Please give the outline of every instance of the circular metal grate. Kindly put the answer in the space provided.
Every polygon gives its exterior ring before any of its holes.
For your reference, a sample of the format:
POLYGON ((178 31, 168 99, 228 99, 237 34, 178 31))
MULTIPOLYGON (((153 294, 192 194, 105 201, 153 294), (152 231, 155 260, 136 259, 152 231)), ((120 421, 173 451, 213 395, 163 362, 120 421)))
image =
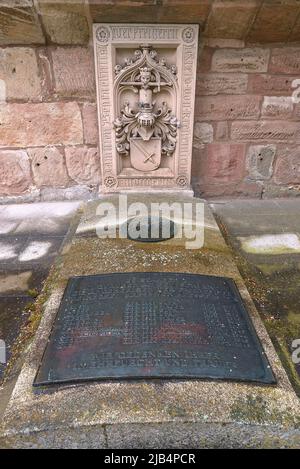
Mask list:
POLYGON ((159 217, 153 217, 150 216, 146 217, 135 217, 127 220, 127 238, 133 241, 146 242, 159 242, 174 238, 175 230, 175 225, 173 221, 167 218, 159 217))

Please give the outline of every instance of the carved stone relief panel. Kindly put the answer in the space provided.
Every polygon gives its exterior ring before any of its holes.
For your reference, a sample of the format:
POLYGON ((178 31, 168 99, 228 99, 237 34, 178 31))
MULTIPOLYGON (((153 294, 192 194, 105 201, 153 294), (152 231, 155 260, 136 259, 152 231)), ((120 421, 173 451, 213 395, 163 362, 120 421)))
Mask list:
POLYGON ((99 141, 103 183, 101 191, 116 192, 123 190, 161 189, 189 189, 191 164, 193 129, 196 64, 197 60, 198 32, 198 25, 149 25, 127 24, 94 24, 95 55, 99 127, 99 141))

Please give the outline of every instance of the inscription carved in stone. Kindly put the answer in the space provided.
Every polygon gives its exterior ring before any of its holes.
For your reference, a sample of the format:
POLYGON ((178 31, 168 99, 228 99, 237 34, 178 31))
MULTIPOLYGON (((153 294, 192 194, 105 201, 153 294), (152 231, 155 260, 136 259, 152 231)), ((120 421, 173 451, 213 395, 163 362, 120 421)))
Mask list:
POLYGON ((126 189, 149 187, 167 189, 188 189, 190 184, 196 63, 197 53, 198 25, 143 25, 95 24, 94 29, 96 74, 98 103, 100 152, 103 178, 103 190, 110 192, 126 189))

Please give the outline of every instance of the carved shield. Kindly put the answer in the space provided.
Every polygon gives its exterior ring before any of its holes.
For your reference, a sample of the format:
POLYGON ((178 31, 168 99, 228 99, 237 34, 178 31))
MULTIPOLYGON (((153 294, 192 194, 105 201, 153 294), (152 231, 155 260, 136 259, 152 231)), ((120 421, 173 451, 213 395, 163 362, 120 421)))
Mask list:
POLYGON ((136 137, 130 139, 130 158, 132 167, 139 171, 146 172, 157 170, 160 165, 161 161, 161 139, 158 137, 154 137, 147 141, 145 141, 141 138, 136 137))

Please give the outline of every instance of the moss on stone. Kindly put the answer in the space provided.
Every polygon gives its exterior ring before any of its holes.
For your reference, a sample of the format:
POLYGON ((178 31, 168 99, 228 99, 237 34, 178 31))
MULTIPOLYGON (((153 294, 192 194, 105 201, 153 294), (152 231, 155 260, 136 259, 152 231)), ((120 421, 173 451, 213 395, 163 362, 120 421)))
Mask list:
POLYGON ((300 420, 299 416, 292 416, 291 413, 282 412, 280 408, 274 408, 270 409, 270 406, 263 396, 258 396, 248 395, 246 399, 242 399, 238 402, 234 403, 231 412, 231 416, 234 420, 242 423, 261 424, 265 424, 268 422, 278 425, 288 426, 292 425, 295 429, 300 427, 300 420))

